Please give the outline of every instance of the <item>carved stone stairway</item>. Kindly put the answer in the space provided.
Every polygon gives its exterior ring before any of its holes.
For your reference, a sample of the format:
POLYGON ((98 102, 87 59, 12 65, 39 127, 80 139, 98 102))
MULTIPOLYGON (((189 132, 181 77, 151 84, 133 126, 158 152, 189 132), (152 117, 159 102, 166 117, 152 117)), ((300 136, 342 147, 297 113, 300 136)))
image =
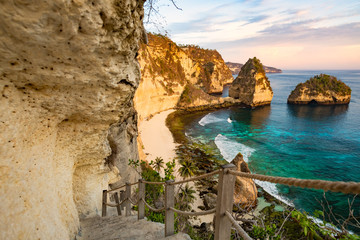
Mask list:
POLYGON ((191 239, 188 235, 183 233, 179 233, 175 235, 164 238, 164 229, 165 225, 160 223, 151 222, 144 219, 138 220, 136 215, 127 217, 123 216, 114 216, 102 217, 98 216, 82 220, 80 224, 80 230, 77 236, 76 235, 76 240, 156 240, 164 239, 175 240, 189 240, 191 239))

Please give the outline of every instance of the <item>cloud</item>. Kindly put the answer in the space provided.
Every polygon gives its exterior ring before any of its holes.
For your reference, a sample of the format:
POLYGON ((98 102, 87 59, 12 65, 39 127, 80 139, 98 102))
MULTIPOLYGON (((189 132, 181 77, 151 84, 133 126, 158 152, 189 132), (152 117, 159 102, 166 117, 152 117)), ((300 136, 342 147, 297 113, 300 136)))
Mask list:
MULTIPOLYGON (((329 58, 335 59, 331 54, 336 52, 339 59, 352 59, 356 62, 352 64, 360 67, 360 60, 355 56, 356 52, 352 53, 346 49, 359 49, 346 46, 357 46, 360 41, 360 4, 356 1, 346 1, 334 0, 330 2, 323 0, 316 1, 306 0, 299 2, 276 0, 248 0, 238 1, 234 0, 212 1, 200 0, 196 1, 182 0, 184 12, 177 18, 172 11, 169 21, 168 29, 170 30, 172 39, 179 43, 192 43, 208 48, 218 49, 226 60, 233 60, 237 55, 248 54, 245 58, 260 54, 266 59, 281 63, 281 57, 294 58, 310 56, 314 59, 320 57, 312 57, 313 53, 331 55, 329 58), (277 55, 280 60, 275 60, 277 55)), ((286 60, 283 64, 285 66, 290 61, 286 60)))

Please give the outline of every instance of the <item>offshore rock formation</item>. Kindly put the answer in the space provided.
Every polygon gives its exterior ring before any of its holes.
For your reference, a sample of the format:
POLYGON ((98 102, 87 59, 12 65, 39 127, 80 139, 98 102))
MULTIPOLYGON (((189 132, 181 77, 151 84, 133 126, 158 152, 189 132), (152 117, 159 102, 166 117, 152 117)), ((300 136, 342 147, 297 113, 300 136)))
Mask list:
POLYGON ((0 1, 0 50, 1 54, 0 65, 0 183, 0 211, 2 215, 0 219, 0 239, 73 239, 79 227, 79 218, 97 215, 101 210, 101 200, 102 190, 107 188, 109 182, 120 179, 133 181, 135 177, 128 169, 125 175, 122 159, 137 158, 136 142, 137 120, 132 100, 140 78, 140 68, 135 58, 139 41, 144 32, 142 24, 143 12, 143 1, 129 0, 75 1, 56 0, 52 1, 0 1))
MULTIPOLYGON (((234 196, 234 204, 241 204, 239 205, 243 207, 246 206, 254 206, 256 205, 257 197, 257 192, 258 194, 257 188, 253 180, 249 178, 244 178, 237 176, 236 178, 234 196)), ((236 167, 236 171, 251 173, 247 163, 243 160, 243 155, 239 152, 236 157, 233 159, 231 163, 233 163, 236 167)))
MULTIPOLYGON (((238 75, 241 69, 244 64, 239 63, 227 62, 226 63, 226 64, 229 68, 233 76, 234 75, 238 75)), ((282 73, 282 71, 281 69, 273 68, 275 67, 264 66, 265 72, 266 73, 282 73)))
POLYGON ((186 85, 191 84, 203 90, 207 93, 221 92, 223 85, 234 81, 230 71, 225 64, 220 54, 214 50, 206 50, 192 46, 180 47, 173 42, 166 36, 150 34, 149 32, 148 37, 149 41, 148 45, 142 44, 139 52, 138 59, 141 66, 142 77, 134 99, 136 109, 139 115, 140 120, 150 117, 154 114, 169 109, 174 108, 178 103, 181 95, 186 85))
POLYGON ((273 96, 273 92, 269 81, 266 76, 263 66, 260 61, 255 56, 252 60, 251 57, 242 68, 239 74, 235 80, 234 80, 229 89, 229 96, 236 99, 239 99, 239 101, 248 106, 253 107, 270 104, 273 96))
POLYGON ((336 78, 336 77, 324 74, 320 74, 313 77, 308 80, 304 83, 299 83, 296 87, 291 93, 288 98, 288 104, 315 104, 326 105, 345 104, 349 104, 351 97, 351 89, 344 83, 336 78))

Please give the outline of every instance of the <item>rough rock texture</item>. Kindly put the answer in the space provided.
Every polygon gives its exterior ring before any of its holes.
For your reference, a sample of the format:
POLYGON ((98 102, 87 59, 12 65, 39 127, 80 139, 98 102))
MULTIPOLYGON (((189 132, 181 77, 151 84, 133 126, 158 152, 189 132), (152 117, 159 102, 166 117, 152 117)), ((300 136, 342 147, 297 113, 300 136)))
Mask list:
MULTIPOLYGON (((244 64, 238 63, 228 62, 224 63, 228 66, 233 76, 234 75, 238 75, 241 70, 241 69, 244 64)), ((266 73, 282 73, 282 71, 283 70, 272 67, 264 66, 264 69, 266 73)))
POLYGON ((238 99, 244 104, 248 106, 253 107, 270 104, 273 96, 273 92, 269 81, 266 76, 263 66, 260 61, 254 57, 253 59, 249 59, 243 67, 242 67, 240 72, 236 79, 233 82, 229 89, 229 96, 233 98, 238 99))
POLYGON ((233 78, 231 72, 219 53, 215 50, 203 49, 197 46, 191 45, 181 47, 199 66, 196 73, 197 81, 196 85, 204 89, 205 92, 210 93, 221 93, 225 84, 229 84, 233 82, 233 78))
MULTIPOLYGON (((257 188, 253 180, 248 178, 244 178, 237 176, 236 178, 234 196, 234 204, 238 204, 243 207, 246 206, 252 206, 256 205, 257 193, 258 193, 257 188)), ((239 152, 236 157, 232 160, 232 162, 236 167, 236 171, 245 172, 250 173, 250 168, 249 170, 248 165, 243 159, 243 155, 239 152)))
POLYGON ((344 83, 336 78, 336 77, 324 74, 320 74, 311 78, 304 83, 299 83, 296 87, 291 93, 288 98, 288 104, 315 104, 326 105, 345 104, 349 104, 351 97, 351 89, 344 83))
POLYGON ((185 85, 185 87, 176 106, 176 109, 180 110, 193 111, 206 110, 222 108, 231 106, 236 105, 242 105, 238 100, 228 97, 225 98, 212 96, 206 93, 201 89, 191 84, 185 85))
POLYGON ((0 223, 0 239, 71 239, 78 230, 79 217, 94 216, 101 210, 101 190, 107 188, 108 182, 118 180, 116 166, 122 166, 116 162, 122 159, 136 158, 136 118, 132 101, 140 76, 140 69, 135 57, 138 47, 138 42, 143 34, 142 20, 143 14, 142 1, 128 0, 85 1, 81 0, 67 1, 63 0, 45 1, 0 1, 0 93, 0 183, 1 216, 0 223), (110 154, 116 148, 117 154, 110 154))
POLYGON ((205 50, 200 48, 186 47, 182 48, 178 46, 167 37, 160 35, 147 34, 149 41, 148 45, 143 44, 139 52, 138 59, 141 66, 142 77, 134 99, 136 109, 139 115, 139 120, 145 119, 159 112, 173 108, 176 106, 184 89, 187 84, 191 84, 203 90, 207 93, 217 92, 221 92, 223 85, 233 81, 233 78, 228 68, 225 64, 219 53, 213 50, 205 50))

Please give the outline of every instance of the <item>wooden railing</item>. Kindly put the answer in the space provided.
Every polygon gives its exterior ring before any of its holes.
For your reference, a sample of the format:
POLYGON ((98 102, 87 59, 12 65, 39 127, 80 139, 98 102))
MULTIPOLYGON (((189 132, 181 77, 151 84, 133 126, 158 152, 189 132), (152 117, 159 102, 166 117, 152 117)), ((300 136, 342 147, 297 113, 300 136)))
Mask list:
POLYGON ((231 164, 227 164, 222 166, 220 170, 184 180, 175 182, 171 180, 164 182, 150 182, 139 179, 139 181, 134 183, 129 183, 111 190, 103 190, 102 215, 104 218, 107 214, 107 206, 112 207, 116 207, 119 215, 121 215, 121 211, 125 206, 126 210, 125 215, 130 217, 131 213, 131 204, 138 206, 138 219, 144 219, 145 215, 145 206, 155 212, 165 212, 165 237, 175 234, 174 223, 174 213, 190 216, 197 216, 215 213, 215 240, 219 240, 230 239, 231 231, 231 227, 234 227, 242 238, 246 240, 252 240, 231 215, 233 207, 233 199, 236 176, 283 184, 291 186, 296 186, 306 188, 322 189, 326 191, 330 191, 346 193, 360 194, 360 183, 352 182, 337 182, 318 180, 309 180, 290 178, 276 177, 235 171, 235 165, 231 164), (199 212, 185 212, 174 208, 175 202, 175 193, 174 189, 175 185, 198 180, 216 175, 219 174, 218 191, 216 203, 216 207, 207 211, 199 212), (165 185, 165 206, 160 209, 152 208, 145 200, 145 184, 165 185), (131 200, 131 186, 138 184, 138 199, 136 203, 131 200), (113 193, 115 204, 107 203, 108 193, 113 193), (120 200, 119 198, 118 191, 125 187, 125 191, 120 191, 120 200))

